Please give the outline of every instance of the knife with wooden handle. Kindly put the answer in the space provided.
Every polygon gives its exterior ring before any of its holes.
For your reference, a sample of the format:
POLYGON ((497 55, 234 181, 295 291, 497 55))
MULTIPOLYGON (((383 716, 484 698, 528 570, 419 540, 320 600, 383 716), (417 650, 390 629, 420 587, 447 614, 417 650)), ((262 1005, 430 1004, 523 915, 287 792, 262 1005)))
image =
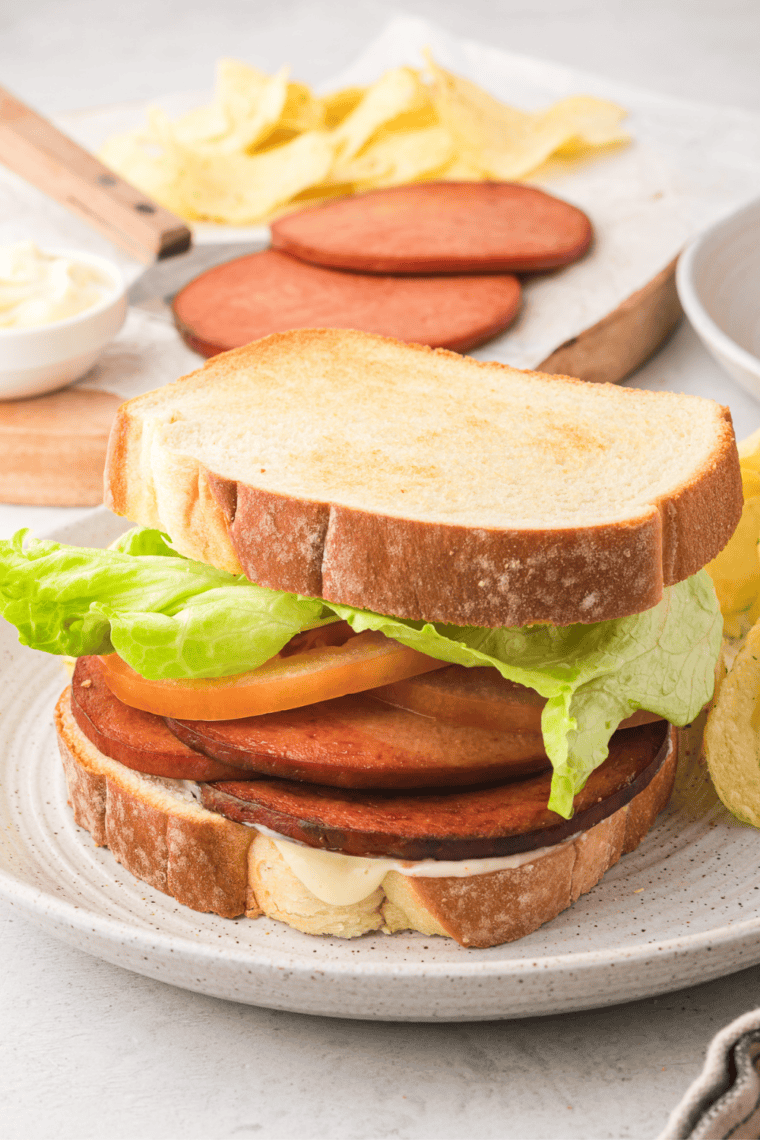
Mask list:
POLYGON ((142 261, 150 262, 183 252, 191 246, 191 232, 181 219, 153 201, 104 165, 96 158, 9 92, 0 87, 0 162, 81 217, 129 253, 142 261))

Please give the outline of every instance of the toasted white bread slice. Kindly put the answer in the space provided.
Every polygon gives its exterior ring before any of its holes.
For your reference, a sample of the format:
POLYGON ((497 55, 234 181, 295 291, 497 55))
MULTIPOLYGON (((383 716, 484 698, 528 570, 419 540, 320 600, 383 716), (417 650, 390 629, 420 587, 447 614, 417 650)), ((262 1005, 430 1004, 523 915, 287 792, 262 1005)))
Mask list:
POLYGON ((741 482, 729 411, 709 400, 666 392, 641 391, 528 372, 348 330, 299 330, 270 337, 211 359, 197 373, 121 405, 110 440, 105 499, 116 513, 167 531, 182 554, 246 575, 259 584, 414 619, 491 626, 599 621, 642 611, 658 603, 664 586, 682 580, 710 561, 727 542, 742 512, 741 482))
POLYGON ((468 947, 486 947, 521 938, 554 917, 592 888, 621 855, 637 847, 670 797, 676 766, 676 729, 671 729, 671 749, 654 779, 631 802, 589 830, 517 867, 460 878, 409 877, 391 870, 368 898, 344 907, 320 901, 292 872, 270 837, 207 810, 184 794, 182 782, 144 776, 103 755, 82 733, 71 714, 69 689, 61 695, 56 710, 56 727, 75 821, 89 832, 97 845, 105 845, 132 874, 197 911, 210 911, 226 917, 267 915, 306 933, 352 938, 377 929, 389 933, 404 930, 447 936, 468 947))
POLYGON ((206 810, 187 791, 185 782, 144 775, 101 753, 80 730, 71 712, 70 689, 65 690, 55 709, 55 725, 67 782, 69 800, 76 823, 88 830, 97 846, 108 846, 118 861, 134 876, 198 911, 211 911, 226 917, 235 917, 245 910, 247 903, 247 855, 254 836, 252 830, 206 810))

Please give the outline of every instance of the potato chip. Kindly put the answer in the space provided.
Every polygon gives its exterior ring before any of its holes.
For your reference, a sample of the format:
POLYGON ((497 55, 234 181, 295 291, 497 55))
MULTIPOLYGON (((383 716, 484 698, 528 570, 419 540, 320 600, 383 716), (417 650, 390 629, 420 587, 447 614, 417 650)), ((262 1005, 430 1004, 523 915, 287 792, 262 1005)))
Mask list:
POLYGON ((147 128, 111 137, 99 153, 104 163, 169 209, 177 211, 175 188, 178 170, 178 163, 173 142, 167 146, 166 137, 162 131, 160 120, 165 117, 162 112, 151 109, 147 128))
POLYGON ((724 550, 706 567, 714 582, 724 618, 725 633, 730 637, 739 638, 749 631, 730 671, 723 681, 708 719, 705 735, 705 753, 710 773, 720 798, 732 813, 745 823, 760 827, 760 562, 757 557, 760 538, 760 429, 738 445, 745 501, 739 526, 724 550))
POLYGON ((564 140, 555 149, 559 155, 605 146, 615 145, 630 141, 629 135, 618 128, 626 112, 616 104, 588 96, 573 96, 557 102, 535 117, 541 129, 553 129, 564 135, 564 140))
POLYGON ((401 113, 384 124, 370 139, 367 145, 371 145, 381 134, 386 135, 392 133, 399 135, 406 132, 411 132, 441 126, 439 118, 431 98, 425 96, 420 102, 411 109, 401 113))
MULTIPOLYGON (((269 77, 237 61, 225 60, 220 63, 218 71, 216 101, 227 123, 227 131, 218 138, 204 140, 204 149, 220 154, 237 154, 248 151, 273 131, 281 119, 288 99, 288 68, 282 68, 276 75, 269 77)), ((185 131, 184 141, 187 146, 191 141, 185 131)))
POLYGON ((488 163, 484 150, 501 148, 503 140, 522 135, 531 118, 527 113, 506 106, 466 79, 455 76, 441 68, 428 56, 427 62, 433 77, 433 99, 441 121, 449 129, 459 154, 472 168, 485 173, 488 163))
POLYGON ((706 568, 713 581, 723 616, 726 634, 733 637, 741 636, 742 629, 741 617, 750 610, 760 594, 760 563, 758 559, 757 544, 760 537, 760 495, 754 495, 746 498, 740 522, 730 541, 724 549, 706 568))
MULTIPOLYGON (((333 150, 329 133, 322 131, 301 133, 288 143, 256 155, 236 154, 224 155, 193 151, 180 144, 170 135, 165 136, 162 156, 154 162, 149 176, 154 179, 151 191, 158 201, 185 217, 216 220, 234 224, 249 224, 262 220, 280 205, 304 189, 324 179, 333 162, 333 150), (172 167, 172 178, 166 173, 172 167)), ((146 160, 142 168, 147 177, 148 165, 146 160)))
POLYGON ((760 561, 758 557, 758 543, 760 539, 760 430, 738 445, 744 500, 744 505, 739 525, 725 548, 706 568, 714 583, 724 619, 725 633, 730 637, 740 637, 760 616, 760 561))
POLYGON ((285 145, 253 156, 231 155, 223 159, 205 160, 205 183, 202 190, 200 172, 195 183, 189 170, 186 176, 189 191, 188 206, 198 218, 209 218, 242 225, 264 220, 277 208, 301 191, 325 178, 333 162, 333 148, 329 133, 322 131, 303 132, 285 145))
POLYGON ((216 65, 216 90, 210 106, 195 109, 181 116, 173 125, 174 134, 181 143, 190 146, 215 146, 227 138, 238 122, 256 114, 255 108, 261 102, 271 78, 254 68, 235 60, 222 59, 216 65))
POLYGON ((430 93, 421 81, 418 73, 407 67, 400 67, 387 72, 367 90, 358 104, 333 132, 337 154, 345 161, 355 156, 371 138, 379 128, 403 114, 423 109, 431 105, 430 93))
POLYGON ((218 64, 216 87, 212 102, 171 122, 162 112, 151 110, 146 127, 108 140, 100 155, 105 163, 173 211, 187 218, 237 224, 264 220, 300 204, 315 203, 343 193, 427 180, 519 179, 539 170, 550 177, 554 165, 561 171, 625 137, 618 128, 624 112, 614 105, 586 96, 573 96, 535 114, 506 106, 469 81, 445 71, 430 60, 432 84, 416 69, 398 66, 367 87, 351 87, 317 98, 306 85, 290 80, 285 67, 272 77, 240 61, 225 59, 218 64))
POLYGON ((411 131, 382 131, 377 133, 371 143, 354 159, 335 168, 334 176, 360 190, 400 185, 406 183, 433 177, 451 162, 454 152, 450 133, 440 126, 433 126, 426 129, 411 131))
POLYGON ((307 85, 296 82, 290 81, 287 86, 286 98, 277 127, 282 130, 290 130, 298 132, 321 129, 325 126, 325 108, 322 100, 314 96, 307 85))
POLYGON ((221 60, 217 66, 216 92, 211 106, 191 111, 171 126, 177 141, 190 148, 218 154, 251 153, 263 146, 270 147, 289 140, 296 134, 306 130, 320 129, 324 123, 324 112, 321 100, 314 97, 306 85, 288 81, 288 68, 283 68, 272 78, 254 68, 234 60, 221 60))
POLYGON ((338 197, 351 196, 355 191, 354 184, 348 183, 326 181, 310 186, 299 192, 286 202, 276 208, 266 220, 270 221, 284 214, 293 212, 307 206, 318 205, 338 197))
POLYGON ((708 717, 704 737, 704 751, 711 777, 722 802, 741 821, 760 828, 760 624, 753 627, 744 646, 738 654, 731 670, 723 680, 713 707, 708 717))
POLYGON ((227 134, 229 127, 228 119, 224 109, 216 99, 209 106, 197 108, 181 116, 174 125, 174 132, 178 140, 188 146, 202 146, 208 144, 212 145, 227 134))
POLYGON ((617 128, 625 112, 613 104, 587 96, 579 96, 563 100, 543 111, 532 114, 507 106, 471 82, 444 70, 428 56, 428 64, 434 79, 434 98, 441 120, 450 130, 461 155, 469 165, 488 176, 504 180, 515 180, 525 177, 555 154, 574 148, 596 147, 628 140, 617 128))
POLYGON ((483 176, 481 171, 465 159, 455 152, 455 158, 443 168, 437 177, 443 181, 477 181, 482 180, 483 176))
POLYGON ((744 440, 738 443, 738 450, 742 471, 754 471, 760 475, 760 427, 755 432, 744 440))
POLYGON ((358 104, 365 94, 366 88, 360 87, 348 87, 329 94, 322 98, 322 105, 325 127, 330 129, 338 125, 358 104))

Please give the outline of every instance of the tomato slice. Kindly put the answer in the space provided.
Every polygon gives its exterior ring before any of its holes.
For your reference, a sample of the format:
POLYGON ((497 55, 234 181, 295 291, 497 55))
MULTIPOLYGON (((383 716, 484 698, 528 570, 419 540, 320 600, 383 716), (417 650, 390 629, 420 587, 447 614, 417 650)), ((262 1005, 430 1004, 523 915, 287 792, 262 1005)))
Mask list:
POLYGON ((444 667, 446 663, 401 645, 378 632, 369 631, 356 635, 329 626, 295 637, 282 652, 255 670, 227 677, 185 680, 148 680, 139 675, 116 654, 101 657, 104 680, 115 696, 133 708, 178 719, 207 720, 232 720, 294 708, 374 688, 444 667), (343 637, 343 644, 333 643, 343 637))

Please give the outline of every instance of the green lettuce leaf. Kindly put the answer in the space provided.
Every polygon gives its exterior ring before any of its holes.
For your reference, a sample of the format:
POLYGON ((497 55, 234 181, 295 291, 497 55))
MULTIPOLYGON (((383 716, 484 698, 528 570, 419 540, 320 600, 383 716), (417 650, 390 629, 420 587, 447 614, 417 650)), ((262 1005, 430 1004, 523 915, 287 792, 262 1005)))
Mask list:
POLYGON ((115 551, 135 557, 146 555, 152 555, 168 557, 181 557, 173 547, 169 538, 166 534, 157 530, 135 526, 123 534, 110 545, 109 550, 115 551))
POLYGON ((538 626, 516 629, 488 629, 410 622, 327 603, 357 631, 371 628, 436 658, 467 666, 493 665, 505 678, 534 689, 548 699, 541 720, 546 750, 554 769, 549 807, 566 818, 571 818, 573 798, 608 754, 609 739, 622 721, 640 708, 660 715, 677 725, 689 724, 713 694, 715 666, 722 638, 722 620, 712 583, 705 570, 666 590, 660 604, 642 614, 594 624, 563 627, 538 626))
POLYGON ((20 642, 49 653, 78 656, 116 652, 133 668, 148 679, 179 679, 228 675, 256 668, 276 654, 299 631, 336 619, 325 611, 321 601, 252 585, 248 580, 177 555, 160 532, 138 529, 122 537, 117 549, 105 550, 72 547, 50 541, 32 540, 24 544, 25 531, 18 532, 11 541, 0 542, 0 613, 19 630, 20 642))
POLYGON ((569 819, 574 796, 607 755, 609 740, 621 721, 641 707, 682 726, 692 720, 712 695, 715 663, 721 643, 722 621, 712 582, 705 571, 665 590, 661 603, 640 615, 588 625, 490 629, 408 621, 260 587, 245 579, 177 555, 165 534, 137 527, 121 537, 111 550, 79 549, 48 541, 24 541, 25 531, 0 544, 0 613, 19 629, 21 642, 44 651, 75 656, 116 652, 147 679, 175 679, 229 675, 258 667, 278 652, 299 631, 344 618, 357 633, 370 628, 440 660, 471 667, 494 665, 505 678, 529 687, 548 699, 541 722, 546 749, 554 770, 549 807, 569 819))

